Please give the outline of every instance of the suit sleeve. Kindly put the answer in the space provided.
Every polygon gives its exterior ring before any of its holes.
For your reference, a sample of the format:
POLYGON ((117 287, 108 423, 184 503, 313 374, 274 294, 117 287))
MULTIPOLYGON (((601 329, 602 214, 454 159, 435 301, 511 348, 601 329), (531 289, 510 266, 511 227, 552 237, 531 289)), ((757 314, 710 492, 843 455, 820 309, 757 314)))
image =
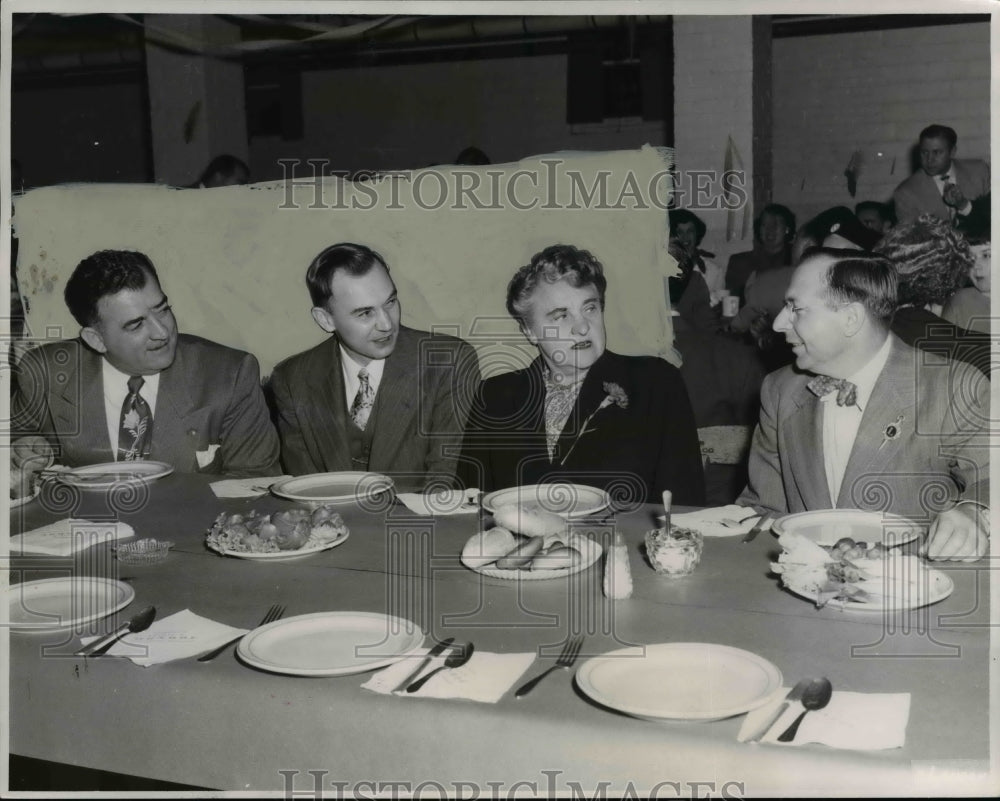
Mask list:
POLYGON ((667 391, 663 411, 665 420, 654 489, 657 497, 665 490, 671 490, 675 504, 703 506, 706 501, 703 468, 697 430, 693 411, 687 391, 679 370, 664 363, 666 370, 658 378, 667 391))
POLYGON ((974 369, 965 365, 958 365, 953 382, 952 401, 948 406, 948 416, 943 427, 941 452, 947 460, 948 470, 959 489, 961 500, 970 500, 988 507, 990 499, 989 482, 990 431, 990 382, 974 369))
POLYGON ((230 402, 223 419, 221 437, 222 473, 238 476, 274 475, 278 469, 278 437, 270 418, 260 384, 259 366, 256 359, 250 354, 244 354, 237 370, 230 402))
POLYGON ((893 200, 895 213, 898 223, 905 223, 915 220, 919 215, 920 209, 914 196, 908 190, 901 188, 897 188, 893 195, 893 200))
POLYGON ((280 438, 281 460, 284 470, 291 475, 304 475, 319 472, 323 469, 313 461, 306 446, 296 410, 296 406, 283 370, 279 368, 272 373, 271 386, 277 411, 278 430, 280 438))
POLYGON ((781 466, 778 452, 777 421, 779 392, 775 386, 776 382, 773 375, 765 378, 761 391, 761 401, 760 418, 752 439, 748 468, 748 485, 735 503, 783 513, 788 509, 781 472, 781 466))
POLYGON ((460 459, 457 466, 457 474, 460 484, 465 488, 477 487, 486 490, 493 487, 492 464, 487 448, 483 443, 484 437, 490 430, 487 420, 485 394, 484 396, 485 383, 481 383, 475 394, 465 428, 460 459))
POLYGON ((17 363, 12 375, 11 416, 12 439, 28 435, 44 435, 54 430, 49 412, 47 372, 45 362, 37 352, 26 351, 17 363))
POLYGON ((476 352, 467 342, 459 341, 455 348, 455 362, 438 383, 433 397, 429 418, 431 436, 425 462, 427 481, 438 481, 453 485, 456 479, 464 432, 469 416, 471 406, 480 386, 481 374, 476 352))

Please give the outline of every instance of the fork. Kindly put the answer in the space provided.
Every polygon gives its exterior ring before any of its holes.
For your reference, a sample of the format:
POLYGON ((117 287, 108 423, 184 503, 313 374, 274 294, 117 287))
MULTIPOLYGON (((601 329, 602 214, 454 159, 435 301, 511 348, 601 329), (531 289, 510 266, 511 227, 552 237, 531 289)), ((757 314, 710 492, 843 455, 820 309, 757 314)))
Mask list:
POLYGON ((741 526, 744 523, 756 517, 760 517, 763 515, 755 513, 738 520, 730 518, 724 518, 719 521, 723 526, 732 528, 741 526))
POLYGON ((571 639, 568 640, 554 665, 535 678, 522 685, 515 693, 515 698, 521 698, 529 692, 543 679, 550 673, 559 668, 567 669, 574 664, 580 652, 584 639, 583 635, 577 635, 571 639))
MULTIPOLYGON (((218 656, 227 648, 234 643, 242 639, 244 635, 239 635, 211 651, 197 658, 199 662, 207 662, 212 660, 218 656)), ((274 604, 268 611, 263 618, 258 626, 262 626, 275 621, 283 616, 285 609, 284 605, 274 604)))

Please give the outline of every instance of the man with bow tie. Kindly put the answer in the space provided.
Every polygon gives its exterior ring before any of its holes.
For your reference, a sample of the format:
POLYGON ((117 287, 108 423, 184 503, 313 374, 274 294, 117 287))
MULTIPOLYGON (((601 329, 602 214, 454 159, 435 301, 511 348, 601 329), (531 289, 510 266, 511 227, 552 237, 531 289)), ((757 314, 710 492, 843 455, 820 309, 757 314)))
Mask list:
POLYGON ((920 133, 919 146, 920 169, 897 186, 893 196, 897 220, 901 223, 911 222, 924 212, 957 225, 973 211, 972 202, 990 192, 990 167, 982 160, 960 160, 954 158, 957 148, 957 134, 951 127, 936 124, 927 127, 920 133))
POLYGON ((481 377, 477 357, 471 346, 459 338, 414 330, 400 324, 400 302, 386 262, 378 253, 363 245, 340 243, 324 249, 307 269, 306 281, 313 305, 311 315, 319 327, 331 336, 315 347, 285 360, 275 368, 272 378, 284 468, 294 474, 341 471, 374 471, 393 475, 398 487, 419 489, 452 483, 468 409, 481 377))
POLYGON ((274 475, 277 467, 278 440, 261 391, 258 365, 254 356, 178 331, 176 319, 150 259, 140 252, 105 249, 82 260, 66 283, 63 297, 82 330, 78 339, 49 343, 27 351, 17 364, 11 404, 15 440, 11 451, 12 486, 15 496, 30 493, 33 475, 53 460, 70 467, 117 461, 152 460, 166 462, 179 472, 205 472, 244 476, 274 475))
POLYGON ((738 502, 783 514, 829 508, 869 509, 899 514, 930 527, 924 551, 929 558, 973 560, 985 555, 988 547, 989 381, 970 366, 912 348, 890 333, 889 326, 897 304, 897 276, 891 263, 882 257, 857 252, 822 248, 807 257, 796 269, 786 295, 786 305, 774 322, 774 330, 784 335, 795 355, 795 364, 768 375, 762 387, 760 420, 754 435, 749 464, 749 483, 738 502))

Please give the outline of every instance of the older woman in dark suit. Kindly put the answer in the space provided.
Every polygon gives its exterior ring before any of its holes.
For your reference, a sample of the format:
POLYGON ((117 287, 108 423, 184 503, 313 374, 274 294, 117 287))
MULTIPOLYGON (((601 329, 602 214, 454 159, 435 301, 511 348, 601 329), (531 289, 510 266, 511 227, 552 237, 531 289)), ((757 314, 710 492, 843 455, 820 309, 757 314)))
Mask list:
POLYGON ((700 450, 691 406, 678 369, 659 358, 622 356, 608 351, 603 314, 606 282, 602 266, 590 253, 567 245, 554 245, 537 254, 515 274, 508 286, 507 308, 539 355, 528 367, 485 380, 474 403, 464 439, 462 469, 466 484, 488 490, 527 484, 567 481, 604 488, 618 501, 659 502, 663 490, 672 490, 676 504, 704 504, 704 487, 700 450))

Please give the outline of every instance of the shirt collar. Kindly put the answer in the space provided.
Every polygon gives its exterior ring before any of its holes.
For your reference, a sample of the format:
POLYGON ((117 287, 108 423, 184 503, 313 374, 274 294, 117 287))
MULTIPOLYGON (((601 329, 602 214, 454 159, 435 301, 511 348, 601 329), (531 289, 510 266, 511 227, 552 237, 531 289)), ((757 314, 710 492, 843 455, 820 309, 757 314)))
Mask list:
MULTIPOLYGON (((128 394, 127 383, 131 376, 112 365, 107 358, 102 356, 102 377, 105 387, 120 387, 123 393, 123 397, 128 394)), ((151 395, 155 397, 158 387, 160 372, 149 375, 143 375, 144 383, 139 392, 145 397, 151 395)))
POLYGON ((367 371, 370 381, 376 382, 380 379, 384 369, 385 363, 385 359, 373 359, 366 365, 361 365, 356 359, 342 344, 338 344, 341 356, 341 362, 345 379, 350 383, 356 383, 359 381, 358 374, 361 369, 365 369, 367 371))
POLYGON ((859 408, 863 411, 866 407, 875 385, 888 360, 892 346, 891 337, 887 336, 885 342, 868 363, 846 379, 857 387, 856 401, 859 408))

